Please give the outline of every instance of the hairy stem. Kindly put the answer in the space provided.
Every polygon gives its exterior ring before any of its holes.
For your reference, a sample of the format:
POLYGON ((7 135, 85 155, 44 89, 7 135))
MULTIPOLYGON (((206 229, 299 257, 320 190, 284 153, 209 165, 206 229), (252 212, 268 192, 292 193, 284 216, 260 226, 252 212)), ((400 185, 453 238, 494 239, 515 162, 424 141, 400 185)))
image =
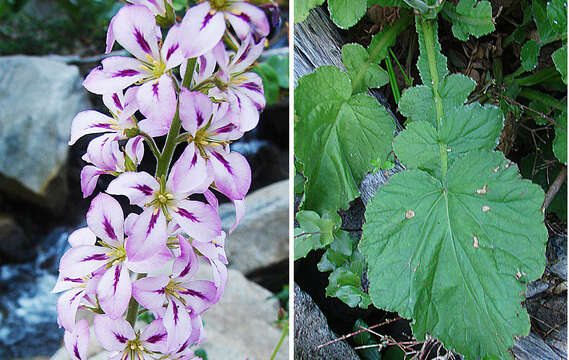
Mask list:
POLYGON ((542 209, 543 213, 547 209, 553 200, 565 181, 567 177, 567 166, 563 166, 561 170, 554 181, 549 188, 545 196, 545 200, 542 209))

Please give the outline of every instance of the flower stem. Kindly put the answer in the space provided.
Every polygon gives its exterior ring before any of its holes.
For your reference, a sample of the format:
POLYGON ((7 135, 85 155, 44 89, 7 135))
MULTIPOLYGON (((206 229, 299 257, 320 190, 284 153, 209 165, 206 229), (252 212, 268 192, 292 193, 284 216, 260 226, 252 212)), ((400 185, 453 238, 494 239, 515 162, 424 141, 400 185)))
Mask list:
POLYGON ((289 325, 288 321, 286 321, 285 325, 283 328, 283 330, 280 338, 278 343, 271 356, 270 360, 274 360, 285 338, 288 333, 289 325))
MULTIPOLYGON (((138 311, 139 304, 137 302, 134 297, 131 297, 128 307, 127 312, 126 319, 130 324, 133 328, 137 319, 138 311)), ((138 274, 137 279, 141 279, 141 278, 145 277, 145 274, 138 274)))

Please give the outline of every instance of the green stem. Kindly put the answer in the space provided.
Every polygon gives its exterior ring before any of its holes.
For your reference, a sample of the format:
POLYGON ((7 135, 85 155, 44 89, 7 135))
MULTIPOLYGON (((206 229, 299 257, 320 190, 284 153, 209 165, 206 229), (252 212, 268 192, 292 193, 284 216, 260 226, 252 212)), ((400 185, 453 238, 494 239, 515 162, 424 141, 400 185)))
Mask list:
POLYGON ((143 132, 140 132, 140 135, 143 136, 144 139, 150 148, 152 152, 155 156, 157 160, 159 159, 161 155, 153 138, 151 137, 147 134, 143 132))
MULTIPOLYGON (((442 99, 438 91, 439 87, 439 76, 437 68, 435 49, 435 37, 433 21, 429 20, 424 20, 418 17, 418 23, 423 34, 427 55, 432 82, 432 86, 434 99, 436 110, 437 127, 440 128, 444 111, 442 99)), ((447 157, 448 159, 447 146, 445 143, 439 143, 442 174, 443 179, 446 175, 447 171, 447 157)))
MULTIPOLYGON (((133 296, 131 298, 128 306, 126 319, 130 324, 133 328, 137 319, 139 305, 133 296)), ((138 274, 137 279, 140 279, 146 276, 145 274, 138 274)))
POLYGON ((288 330, 289 326, 288 321, 287 321, 284 327, 280 338, 278 343, 271 356, 270 360, 274 360, 285 338, 288 333, 288 330))
POLYGON ((187 63, 186 70, 182 84, 182 87, 185 87, 186 89, 190 89, 191 84, 191 80, 193 76, 194 71, 197 58, 191 58, 187 60, 187 63))
POLYGON ((177 144, 177 139, 179 132, 181 128, 181 121, 179 115, 179 107, 177 107, 175 115, 172 121, 162 153, 158 161, 155 177, 159 179, 166 176, 173 154, 175 148, 177 144))

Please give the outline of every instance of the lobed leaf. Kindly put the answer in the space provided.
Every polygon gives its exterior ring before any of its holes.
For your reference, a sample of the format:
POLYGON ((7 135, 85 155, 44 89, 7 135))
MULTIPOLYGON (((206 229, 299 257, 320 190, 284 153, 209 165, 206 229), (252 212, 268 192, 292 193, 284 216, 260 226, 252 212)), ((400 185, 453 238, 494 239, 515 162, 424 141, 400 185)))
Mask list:
POLYGON ((547 16, 550 21, 553 31, 559 34, 567 33, 567 0, 548 0, 546 10, 547 16))
POLYGON ((308 16, 310 10, 324 3, 324 0, 295 0, 294 3, 294 22, 296 23, 304 21, 308 16))
POLYGON ((566 85, 567 83, 567 46, 565 43, 561 48, 557 49, 552 55, 552 59, 554 63, 555 67, 560 74, 561 74, 562 80, 566 85))
POLYGON ((322 217, 317 213, 313 211, 299 211, 296 215, 296 220, 300 226, 294 230, 295 241, 294 248, 294 260, 305 257, 311 250, 320 249, 330 244, 334 241, 334 232, 341 224, 341 220, 338 214, 334 213, 330 214, 324 214, 322 217))
POLYGON ((540 44, 535 40, 528 40, 522 47, 520 55, 522 63, 522 68, 526 71, 531 71, 537 66, 539 53, 541 48, 540 44))
POLYGON ((354 25, 366 14, 367 4, 366 0, 328 0, 328 7, 332 21, 339 27, 343 29, 348 29, 354 25))
POLYGON ((395 174, 377 193, 367 206, 363 237, 358 247, 368 261, 369 293, 375 306, 415 320, 412 324, 414 336, 420 340, 428 333, 471 360, 491 355, 506 359, 511 357, 508 350, 513 344, 513 337, 527 335, 529 331, 529 317, 521 305, 526 282, 540 277, 545 265, 545 248, 547 234, 541 210, 544 194, 540 187, 520 178, 516 168, 502 154, 491 151, 473 151, 453 162, 443 182, 422 171, 413 170, 395 174))
POLYGON ((493 32, 495 28, 492 16, 492 8, 491 3, 487 1, 466 0, 462 0, 455 6, 449 2, 445 3, 442 13, 453 24, 452 31, 455 37, 462 41, 468 41, 469 34, 478 38, 489 33, 493 32))

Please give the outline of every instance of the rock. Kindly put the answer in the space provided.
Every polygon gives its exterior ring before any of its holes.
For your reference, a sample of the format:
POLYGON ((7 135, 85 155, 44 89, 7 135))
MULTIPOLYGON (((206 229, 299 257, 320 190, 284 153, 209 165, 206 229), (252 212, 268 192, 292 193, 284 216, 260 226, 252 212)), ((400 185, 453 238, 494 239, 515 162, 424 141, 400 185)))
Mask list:
POLYGON ((549 287, 549 284, 539 279, 538 280, 531 282, 527 284, 526 298, 531 298, 546 291, 549 287))
POLYGON ((295 283, 294 292, 294 360, 301 360, 325 359, 332 360, 359 360, 358 356, 350 346, 344 341, 339 341, 318 349, 318 345, 324 344, 339 337, 329 329, 326 319, 318 307, 313 301, 311 297, 303 291, 295 283))
POLYGON ((22 261, 29 260, 35 254, 30 251, 31 243, 30 241, 21 228, 12 217, 8 215, 0 214, 0 255, 4 258, 11 260, 22 261))
MULTIPOLYGON (((226 241, 226 252, 230 263, 228 267, 238 270, 246 275, 253 271, 287 259, 289 255, 288 240, 289 235, 288 208, 289 180, 283 180, 249 194, 245 199, 247 211, 245 216, 239 225, 226 241)), ((224 229, 228 229, 234 221, 234 206, 231 203, 220 205, 220 214, 224 229)))
POLYGON ((67 195, 67 188, 65 172, 71 123, 75 114, 90 107, 86 93, 81 86, 81 78, 77 67, 38 57, 16 56, 0 57, 0 153, 6 154, 0 158, 0 191, 17 200, 25 200, 56 212, 62 211, 67 195))
POLYGON ((559 358, 549 347, 543 340, 533 333, 530 333, 529 336, 523 337, 516 341, 512 350, 514 354, 516 359, 521 360, 533 360, 537 359, 544 360, 559 360, 559 358))
POLYGON ((548 266, 548 270, 554 274, 558 276, 564 280, 567 280, 567 259, 568 258, 564 257, 560 259, 558 259, 560 260, 553 264, 548 266))
MULTIPOLYGON (((263 360, 269 359, 281 336, 281 330, 274 323, 277 319, 279 306, 277 299, 268 299, 272 294, 267 290, 245 278, 240 272, 229 269, 229 278, 225 292, 219 303, 205 312, 202 316, 207 337, 206 341, 196 347, 205 350, 209 359, 214 360, 222 359, 263 360)), ((281 360, 288 359, 288 335, 274 359, 281 360)), ((201 266, 195 278, 204 278, 209 279, 210 269, 205 266, 201 266)))

